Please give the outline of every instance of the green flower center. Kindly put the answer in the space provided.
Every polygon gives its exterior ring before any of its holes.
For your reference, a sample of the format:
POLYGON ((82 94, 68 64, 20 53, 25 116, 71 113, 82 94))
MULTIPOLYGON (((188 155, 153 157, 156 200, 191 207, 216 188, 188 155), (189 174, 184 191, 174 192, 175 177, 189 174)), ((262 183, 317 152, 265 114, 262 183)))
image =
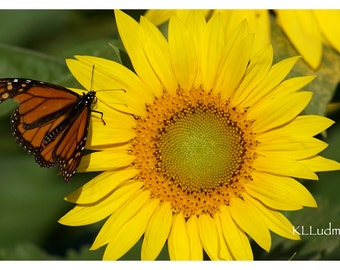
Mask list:
POLYGON ((231 197, 242 197, 246 183, 252 180, 251 174, 253 161, 256 157, 255 150, 257 146, 256 136, 252 131, 252 121, 247 119, 247 109, 232 106, 229 100, 223 100, 220 95, 198 88, 188 91, 177 89, 176 93, 165 92, 151 104, 146 105, 146 116, 136 117, 135 138, 131 141, 130 154, 136 157, 132 165, 140 171, 135 180, 142 181, 144 189, 149 191, 152 198, 157 198, 162 202, 169 202, 174 213, 183 213, 186 218, 205 213, 212 215, 219 209, 220 205, 228 205, 231 197))
POLYGON ((172 119, 171 124, 167 125, 167 128, 160 138, 159 151, 161 163, 160 167, 166 176, 182 187, 192 191, 198 191, 202 190, 213 189, 227 182, 231 181, 232 177, 237 171, 240 166, 242 160, 242 156, 245 150, 242 141, 241 131, 235 124, 229 121, 224 112, 220 112, 215 109, 197 108, 191 110, 185 110, 177 114, 172 119))

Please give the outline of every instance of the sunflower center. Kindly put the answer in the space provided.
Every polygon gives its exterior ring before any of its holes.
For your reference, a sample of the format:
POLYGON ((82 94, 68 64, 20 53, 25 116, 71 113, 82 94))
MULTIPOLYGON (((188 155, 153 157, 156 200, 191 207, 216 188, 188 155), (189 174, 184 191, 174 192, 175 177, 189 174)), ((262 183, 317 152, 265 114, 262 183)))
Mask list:
POLYGON ((154 103, 146 106, 146 116, 136 118, 136 136, 131 143, 130 153, 136 157, 132 166, 136 167, 140 172, 137 179, 143 182, 144 188, 149 190, 152 197, 164 202, 170 202, 174 213, 182 212, 185 217, 207 213, 212 215, 218 210, 219 206, 228 204, 231 196, 243 197, 245 183, 252 181, 251 174, 253 161, 256 157, 255 151, 257 144, 256 137, 252 130, 252 121, 248 120, 246 109, 238 108, 231 105, 229 100, 223 100, 220 95, 205 91, 201 88, 188 91, 180 89, 173 93, 164 92, 162 96, 155 98, 154 103))
POLYGON ((231 181, 232 177, 240 166, 244 149, 239 128, 226 120, 226 116, 224 112, 219 112, 214 108, 197 107, 190 110, 184 110, 174 115, 170 124, 167 125, 167 129, 160 137, 158 150, 160 161, 160 167, 166 177, 173 180, 175 184, 192 191, 209 190, 231 181))

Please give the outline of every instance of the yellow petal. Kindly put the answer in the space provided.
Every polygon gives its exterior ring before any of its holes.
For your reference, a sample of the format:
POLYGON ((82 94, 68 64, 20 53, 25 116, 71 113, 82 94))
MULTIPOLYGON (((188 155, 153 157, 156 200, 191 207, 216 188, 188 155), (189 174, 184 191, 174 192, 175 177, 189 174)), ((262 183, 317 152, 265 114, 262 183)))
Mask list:
MULTIPOLYGON (((272 92, 275 87, 278 86, 291 70, 297 61, 301 57, 292 57, 283 60, 279 62, 272 66, 264 79, 253 89, 247 90, 248 94, 246 100, 242 103, 244 107, 252 106, 258 102, 263 100, 263 96, 264 97, 268 96, 268 93, 272 92)), ((267 61, 270 59, 268 57, 267 61)), ((268 63, 270 62, 265 62, 268 63)))
POLYGON ((295 92, 301 89, 312 81, 315 77, 316 76, 310 75, 312 76, 307 76, 295 77, 282 81, 274 90, 273 88, 272 94, 284 92, 286 94, 295 92))
POLYGON ((223 50, 225 47, 224 43, 225 39, 225 35, 221 18, 220 13, 211 18, 208 22, 202 34, 201 41, 198 46, 198 50, 200 69, 201 79, 203 83, 203 87, 208 91, 215 88, 215 79, 223 75, 218 73, 218 66, 222 56, 223 50))
POLYGON ((198 219, 196 215, 192 215, 187 221, 186 224, 188 235, 190 250, 191 255, 190 260, 195 260, 199 261, 203 260, 203 250, 198 230, 198 219))
POLYGON ((198 230, 203 248, 204 249, 211 260, 219 260, 218 254, 219 250, 219 237, 217 233, 217 229, 215 223, 215 222, 211 216, 207 214, 201 214, 198 218, 198 230))
POLYGON ((216 213, 213 218, 216 226, 218 239, 219 243, 218 244, 218 255, 219 260, 233 260, 232 255, 225 240, 223 236, 223 232, 222 225, 220 221, 219 217, 216 213))
POLYGON ((245 186, 245 190, 253 197, 264 203, 266 205, 271 208, 281 210, 296 210, 300 209, 304 206, 312 207, 316 207, 316 201, 307 189, 300 183, 294 179, 288 177, 269 174, 254 171, 252 174, 254 180, 250 182, 245 186))
POLYGON ((297 161, 293 159, 289 159, 278 156, 271 155, 267 157, 260 156, 254 161, 253 167, 257 170, 262 172, 275 174, 283 176, 288 176, 306 179, 314 180, 318 180, 318 176, 313 172, 315 171, 304 165, 301 161, 297 161))
POLYGON ((232 32, 238 24, 242 21, 246 19, 247 23, 249 26, 249 32, 255 35, 255 40, 253 52, 255 54, 261 50, 265 47, 270 43, 270 29, 269 10, 254 10, 240 9, 238 10, 224 10, 220 11, 226 18, 227 21, 226 26, 228 28, 228 32, 232 32))
POLYGON ((59 220, 59 223, 66 225, 73 226, 81 226, 91 224, 100 221, 119 209, 122 205, 133 198, 139 194, 142 186, 142 183, 134 181, 131 181, 126 183, 110 195, 98 202, 90 204, 78 205, 71 210, 59 220))
MULTIPOLYGON (((140 27, 138 23, 129 16, 123 12, 119 10, 115 10, 116 21, 120 37, 128 54, 134 68, 140 79, 144 82, 147 87, 146 94, 150 91, 154 91, 157 93, 162 90, 162 83, 157 77, 153 70, 143 49, 142 40, 140 36, 140 27)), ((144 93, 144 92, 141 88, 137 89, 144 93)))
POLYGON ((112 234, 109 242, 106 248, 103 256, 103 260, 116 260, 125 254, 128 250, 132 248, 135 244, 141 237, 145 231, 148 222, 150 218, 155 210, 159 205, 159 200, 150 200, 134 215, 117 231, 113 234, 112 234))
POLYGON ((168 237, 171 228, 172 220, 172 214, 171 207, 170 203, 161 203, 150 218, 146 228, 141 252, 141 260, 155 260, 159 254, 165 243, 168 237))
POLYGON ((136 123, 134 118, 130 115, 121 113, 117 111, 110 109, 110 111, 115 111, 109 114, 101 110, 103 106, 101 108, 95 109, 103 113, 103 119, 105 122, 105 126, 103 123, 98 113, 93 113, 92 116, 91 122, 90 122, 88 135, 86 143, 86 149, 99 150, 103 148, 103 146, 111 146, 115 144, 127 142, 134 137, 135 137, 135 133, 133 129, 136 123))
POLYGON ((248 202, 235 197, 231 199, 229 208, 232 217, 236 224, 252 238, 256 241, 258 245, 268 252, 271 246, 271 237, 269 231, 265 222, 262 218, 257 209, 248 202))
MULTIPOLYGON (((218 12, 223 14, 222 19, 223 17, 225 32, 226 30, 226 43, 227 43, 231 36, 236 32, 238 32, 238 30, 241 24, 246 24, 247 28, 246 35, 249 35, 249 25, 250 23, 248 19, 248 14, 243 13, 243 11, 237 10, 217 10, 216 13, 218 12)), ((243 38, 245 37, 244 35, 243 38)))
POLYGON ((154 24, 157 25, 159 25, 167 21, 175 12, 175 10, 168 10, 164 9, 160 10, 154 9, 148 9, 144 15, 144 16, 154 24))
POLYGON ((123 182, 136 176, 139 170, 132 168, 125 168, 121 170, 103 172, 81 187, 64 198, 70 202, 81 204, 86 204, 93 203, 104 197, 109 193, 116 189, 123 182))
POLYGON ((168 240, 168 247, 169 255, 171 260, 188 260, 191 258, 190 251, 190 245, 186 226, 184 218, 182 213, 181 213, 173 215, 172 226, 168 240))
POLYGON ((313 10, 313 12, 316 18, 322 34, 326 39, 329 44, 339 52, 340 52, 340 31, 334 31, 334 27, 340 25, 340 10, 313 10))
POLYGON ((170 54, 173 71, 178 82, 179 86, 186 90, 190 90, 194 83, 197 75, 198 67, 197 53, 194 41, 191 35, 186 28, 182 21, 181 21, 175 16, 170 19, 169 24, 169 30, 168 35, 170 54))
POLYGON ((301 115, 303 116, 298 116, 292 121, 281 127, 267 131, 263 133, 257 135, 258 141, 270 141, 279 138, 283 137, 290 138, 293 140, 300 137, 314 136, 320 133, 332 125, 334 121, 328 118, 322 116, 314 115, 301 115))
MULTIPOLYGON (((150 196, 149 192, 140 190, 134 197, 130 197, 130 200, 126 202, 122 205, 107 219, 105 223, 102 227, 90 249, 92 250, 97 249, 102 246, 110 242, 112 243, 112 239, 114 235, 118 233, 128 222, 131 219, 137 214, 142 211, 145 206, 147 205, 150 200, 150 196)), ((117 252, 119 250, 117 246, 117 252)))
MULTIPOLYGON (((204 20, 208 20, 210 13, 211 15, 211 10, 205 9, 194 10, 182 9, 178 9, 180 10, 176 10, 176 16, 186 23, 187 23, 189 15, 190 16, 194 12, 198 13, 204 20)), ((189 29, 192 30, 193 30, 193 28, 189 29)))
POLYGON ((311 157, 319 153, 326 148, 328 144, 313 137, 296 139, 289 138, 285 137, 281 137, 273 140, 267 141, 261 141, 261 142, 257 149, 258 154, 265 156, 269 156, 272 155, 276 156, 280 156, 297 160, 298 159, 303 159, 311 157))
POLYGON ((266 76, 272 66, 273 56, 273 51, 272 46, 268 46, 258 54, 252 59, 251 59, 245 75, 240 84, 237 90, 232 94, 232 99, 235 104, 241 104, 245 101, 247 97, 263 80, 266 76))
POLYGON ((147 59, 155 74, 163 86, 160 90, 154 94, 158 95, 162 95, 164 88, 171 92, 175 90, 178 86, 173 73, 171 64, 170 60, 169 47, 167 42, 164 37, 158 29, 151 23, 144 18, 142 16, 140 23, 141 29, 141 33, 142 45, 146 55, 147 59))
POLYGON ((308 64, 315 69, 320 65, 322 54, 322 47, 320 31, 319 27, 312 11, 310 10, 276 10, 278 21, 284 31, 297 50, 303 57, 308 64))
POLYGON ((300 238, 298 234, 293 233, 293 225, 289 222, 287 218, 277 211, 275 211, 262 205, 258 200, 253 198, 247 194, 244 194, 244 199, 246 200, 256 208, 270 230, 283 237, 294 240, 299 240, 300 238))
MULTIPOLYGON (((230 97, 244 72, 244 67, 246 61, 248 65, 249 57, 249 51, 252 45, 253 41, 253 37, 249 35, 248 25, 246 21, 242 21, 233 33, 228 35, 224 35, 224 47, 220 54, 221 54, 220 60, 218 66, 216 77, 216 83, 210 86, 214 93, 221 93, 223 98, 227 99, 230 97), (245 54, 241 56, 236 55, 240 57, 240 63, 237 62, 235 54, 239 53, 245 54), (236 69, 234 72, 232 67, 236 64, 236 69), (229 63, 225 63, 226 60, 229 63), (225 79, 224 76, 228 76, 225 79)), ((206 70, 207 74, 204 75, 207 76, 210 74, 208 70, 206 70)), ((211 89, 206 87, 208 91, 211 89)))
POLYGON ((228 56, 222 57, 223 60, 220 63, 221 65, 218 71, 216 86, 215 89, 220 90, 223 98, 228 99, 239 85, 243 78, 246 70, 248 66, 254 37, 252 35, 243 39, 239 42, 235 43, 235 46, 228 52, 228 56))
POLYGON ((258 52, 270 44, 271 40, 270 39, 270 18, 269 11, 267 10, 253 10, 252 15, 249 20, 250 30, 251 33, 255 33, 255 40, 254 44, 253 53, 257 53, 258 52), (253 31, 252 25, 254 26, 254 30, 253 31))
POLYGON ((113 170, 124 167, 130 165, 135 158, 135 156, 129 155, 126 153, 115 150, 110 150, 94 152, 90 154, 83 156, 80 163, 78 170, 79 172, 100 171, 113 170))
POLYGON ((247 236, 244 231, 240 229, 232 218, 230 212, 229 207, 222 205, 220 208, 220 212, 219 216, 221 224, 223 235, 225 240, 234 259, 239 260, 253 260, 253 255, 249 240, 247 236))
POLYGON ((340 168, 340 163, 334 160, 325 158, 321 156, 316 156, 311 158, 299 161, 302 162, 300 163, 312 170, 317 172, 328 171, 339 170, 340 168))
POLYGON ((118 128, 115 126, 110 125, 108 121, 104 128, 96 129, 95 128, 96 132, 90 132, 87 141, 86 147, 87 149, 96 150, 100 150, 107 146, 111 146, 115 144, 125 143, 130 141, 130 140, 136 136, 135 132, 130 129, 118 128))
POLYGON ((199 44, 202 39, 203 33, 205 31, 206 25, 205 14, 206 16, 207 11, 201 10, 189 10, 187 15, 185 18, 185 24, 187 27, 192 36, 196 46, 197 49, 199 45, 199 44))
POLYGON ((284 97, 281 95, 275 95, 274 97, 268 98, 263 99, 259 104, 250 108, 248 114, 250 119, 256 119, 253 128, 256 133, 260 133, 271 129, 277 127, 290 121, 298 115, 307 106, 310 101, 312 96, 312 92, 298 92, 284 97))

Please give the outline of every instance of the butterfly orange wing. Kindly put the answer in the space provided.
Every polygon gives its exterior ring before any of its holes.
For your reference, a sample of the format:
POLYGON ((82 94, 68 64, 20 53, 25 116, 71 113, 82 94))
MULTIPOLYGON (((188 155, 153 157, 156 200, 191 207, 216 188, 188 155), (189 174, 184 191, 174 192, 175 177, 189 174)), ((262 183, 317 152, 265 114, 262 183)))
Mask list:
POLYGON ((82 152, 85 146, 88 126, 91 111, 90 108, 95 96, 95 92, 91 91, 81 96, 63 87, 56 85, 32 80, 18 79, 0 79, 0 103, 10 98, 18 102, 19 106, 13 113, 11 117, 11 123, 12 133, 19 145, 29 153, 34 155, 36 161, 40 166, 45 167, 58 166, 61 170, 65 180, 68 181, 75 172, 79 164, 82 152))

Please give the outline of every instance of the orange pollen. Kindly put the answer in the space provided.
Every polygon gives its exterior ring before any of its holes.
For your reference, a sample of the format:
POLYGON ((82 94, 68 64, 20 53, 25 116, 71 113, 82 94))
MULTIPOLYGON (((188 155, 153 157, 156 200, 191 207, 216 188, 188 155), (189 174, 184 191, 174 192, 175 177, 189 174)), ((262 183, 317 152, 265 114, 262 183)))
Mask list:
POLYGON ((145 189, 149 189, 152 197, 171 203, 173 213, 182 212, 185 217, 207 213, 213 215, 218 209, 220 205, 228 205, 231 196, 241 197, 246 183, 252 180, 251 174, 253 161, 256 157, 255 150, 258 143, 252 130, 252 121, 246 119, 247 110, 231 106, 230 101, 223 100, 220 96, 199 88, 188 91, 179 88, 174 95, 164 91, 162 96, 155 99, 153 103, 146 106, 147 116, 137 118, 136 135, 131 144, 130 153, 137 157, 132 165, 139 170, 138 180, 143 181, 145 189))

